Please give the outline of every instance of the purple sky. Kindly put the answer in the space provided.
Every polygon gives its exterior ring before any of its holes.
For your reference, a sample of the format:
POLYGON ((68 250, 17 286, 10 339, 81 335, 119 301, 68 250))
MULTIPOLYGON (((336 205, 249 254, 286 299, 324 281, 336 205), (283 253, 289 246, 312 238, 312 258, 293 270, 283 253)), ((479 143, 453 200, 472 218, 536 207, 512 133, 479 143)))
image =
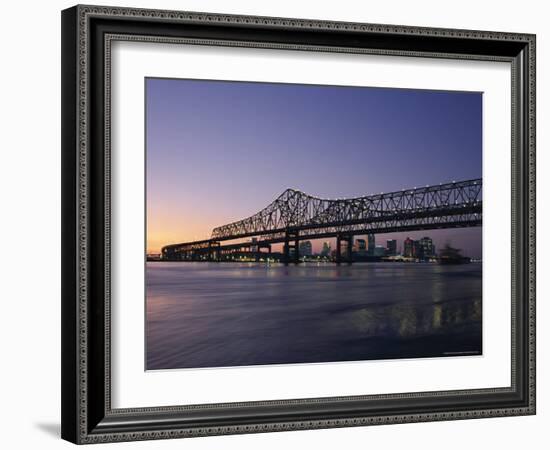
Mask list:
MULTIPOLYGON (((147 201, 148 252, 157 252, 164 244, 206 238, 214 227, 249 216, 266 206, 287 188, 292 187, 319 197, 334 198, 353 197, 457 180, 482 177, 482 94, 477 92, 457 92, 397 89, 164 79, 148 78, 146 83, 147 201)), ((481 227, 469 229, 428 231, 377 236, 377 244, 385 244, 386 238, 397 238, 399 247, 407 235, 416 238, 427 235, 432 237, 440 248, 446 241, 473 257, 481 257, 481 227)))

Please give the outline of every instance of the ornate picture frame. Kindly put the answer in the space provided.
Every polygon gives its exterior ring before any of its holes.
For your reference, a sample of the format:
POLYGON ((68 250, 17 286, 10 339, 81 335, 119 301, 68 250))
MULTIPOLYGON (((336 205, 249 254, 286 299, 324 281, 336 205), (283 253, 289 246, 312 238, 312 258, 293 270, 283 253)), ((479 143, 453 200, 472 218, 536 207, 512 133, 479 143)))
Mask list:
POLYGON ((78 5, 62 12, 62 438, 77 444, 323 428, 463 419, 535 414, 535 36, 530 34, 428 28, 388 25, 121 8, 78 5), (111 46, 116 40, 176 44, 183 42, 200 46, 237 47, 377 55, 507 62, 511 65, 511 148, 512 154, 511 193, 512 207, 511 367, 510 386, 496 386, 488 388, 344 396, 335 391, 334 396, 246 402, 119 408, 112 408, 111 302, 110 229, 111 138, 110 115, 111 87, 111 46))

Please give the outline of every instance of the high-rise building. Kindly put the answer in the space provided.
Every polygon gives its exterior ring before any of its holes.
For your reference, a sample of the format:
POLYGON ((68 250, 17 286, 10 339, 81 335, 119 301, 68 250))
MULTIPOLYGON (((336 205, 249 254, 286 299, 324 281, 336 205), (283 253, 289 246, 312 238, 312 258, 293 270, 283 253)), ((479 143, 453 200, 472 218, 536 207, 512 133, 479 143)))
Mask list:
POLYGON ((418 240, 413 240, 413 257, 418 258, 419 258, 420 255, 419 242, 418 240))
POLYGON ((331 253, 331 247, 329 242, 324 242, 322 248, 321 252, 321 256, 326 257, 328 257, 331 253))
POLYGON ((418 242, 418 253, 417 257, 424 259, 428 259, 435 256, 435 247, 431 238, 427 237, 422 237, 418 242))
POLYGON ((413 240, 408 237, 404 240, 403 256, 411 258, 418 258, 419 256, 419 241, 413 240))
POLYGON ((311 256, 312 254, 312 245, 311 241, 301 241, 299 244, 299 255, 302 256, 311 256))
POLYGON ((394 239, 390 239, 392 240, 387 240, 386 250, 386 254, 389 256, 395 256, 397 253, 397 241, 394 239))
POLYGON ((375 245, 375 235, 373 234, 368 234, 367 236, 368 246, 367 251, 369 255, 374 255, 375 245))
POLYGON ((404 240, 403 249, 403 256, 408 257, 412 257, 413 240, 408 237, 404 240))

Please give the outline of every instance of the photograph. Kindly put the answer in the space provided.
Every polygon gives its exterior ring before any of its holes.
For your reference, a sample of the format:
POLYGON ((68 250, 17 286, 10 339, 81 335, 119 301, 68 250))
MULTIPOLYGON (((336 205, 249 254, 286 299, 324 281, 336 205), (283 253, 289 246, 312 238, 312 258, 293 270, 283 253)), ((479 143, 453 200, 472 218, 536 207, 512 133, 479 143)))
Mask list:
POLYGON ((348 362, 415 358, 482 357, 483 199, 483 92, 218 80, 145 77, 144 81, 146 202, 145 225, 145 371, 157 370, 348 362))

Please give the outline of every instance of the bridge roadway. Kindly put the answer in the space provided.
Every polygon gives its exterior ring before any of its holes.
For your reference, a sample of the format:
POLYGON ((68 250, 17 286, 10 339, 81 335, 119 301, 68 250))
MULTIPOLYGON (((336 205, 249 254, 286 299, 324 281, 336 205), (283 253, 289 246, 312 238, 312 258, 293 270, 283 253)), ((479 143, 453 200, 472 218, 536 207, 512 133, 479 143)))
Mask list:
POLYGON ((336 263, 342 262, 342 243, 346 244, 346 261, 351 264, 353 236, 357 235, 482 226, 482 179, 475 179, 347 199, 320 199, 296 190, 288 189, 263 210, 245 219, 215 228, 210 239, 168 245, 162 248, 162 259, 170 261, 222 261, 233 255, 243 252, 255 255, 257 259, 263 254, 262 249, 267 249, 267 254, 271 254, 271 245, 283 242, 283 260, 286 264, 299 261, 299 241, 326 238, 336 238, 336 263), (293 248, 292 261, 290 252, 293 248))

